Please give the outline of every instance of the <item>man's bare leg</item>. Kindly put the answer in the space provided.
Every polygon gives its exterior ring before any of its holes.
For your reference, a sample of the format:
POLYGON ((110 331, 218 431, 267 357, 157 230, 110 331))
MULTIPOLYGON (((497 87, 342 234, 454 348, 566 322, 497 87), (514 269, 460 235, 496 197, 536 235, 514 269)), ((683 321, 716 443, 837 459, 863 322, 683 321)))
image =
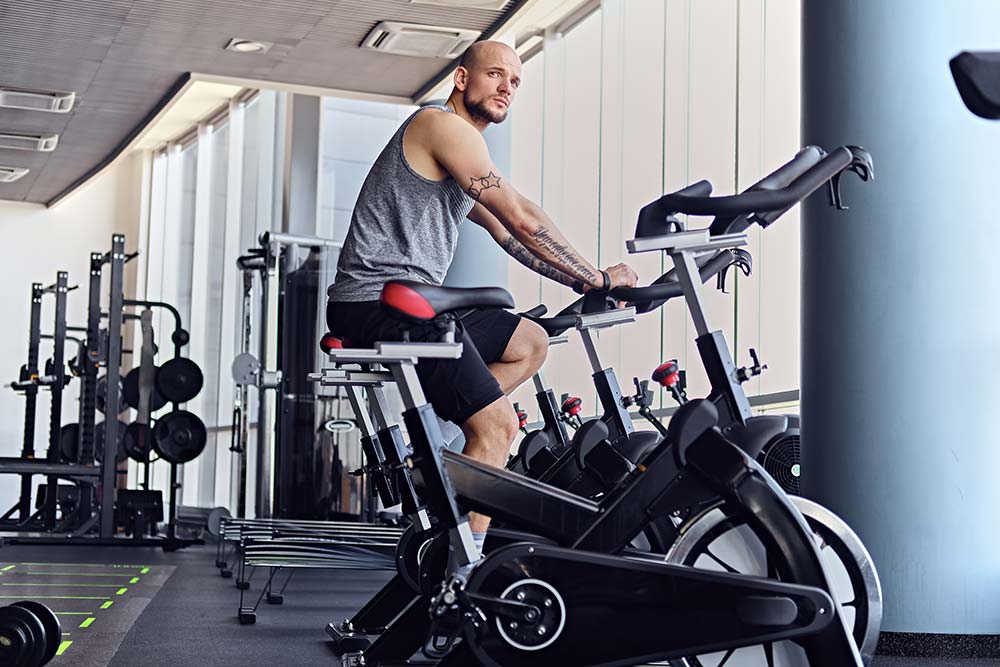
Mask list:
MULTIPOLYGON (((510 401, 506 396, 502 396, 466 420, 461 427, 466 439, 463 453, 471 458, 486 464, 502 468, 506 463, 509 451, 518 429, 517 418, 510 401)), ((482 533, 488 529, 489 517, 476 513, 469 513, 471 531, 482 533)))
POLYGON ((503 392, 508 395, 525 381, 533 376, 544 362, 548 349, 548 336, 544 329, 530 320, 522 318, 515 330, 501 358, 488 366, 491 372, 496 378, 503 392))
MULTIPOLYGON (((516 328, 501 358, 488 366, 506 395, 470 417, 461 427, 466 439, 463 453, 481 462, 501 468, 506 464, 513 441, 517 434, 518 426, 517 418, 510 400, 505 396, 534 374, 543 363, 548 349, 548 336, 541 327, 523 318, 516 328)), ((485 532, 489 525, 489 517, 476 513, 470 513, 470 528, 477 533, 485 532)))

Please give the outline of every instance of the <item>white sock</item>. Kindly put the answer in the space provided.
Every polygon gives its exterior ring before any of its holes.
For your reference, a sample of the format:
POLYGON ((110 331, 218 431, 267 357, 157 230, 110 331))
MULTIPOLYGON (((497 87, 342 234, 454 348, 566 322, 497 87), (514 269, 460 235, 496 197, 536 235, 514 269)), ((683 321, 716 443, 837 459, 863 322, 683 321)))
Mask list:
POLYGON ((480 556, 484 555, 483 554, 484 545, 487 534, 487 532, 477 532, 473 531, 472 534, 475 545, 479 552, 480 556))
POLYGON ((445 447, 454 451, 461 452, 465 442, 464 434, 460 427, 449 421, 444 420, 440 417, 437 417, 443 439, 443 443, 445 447))

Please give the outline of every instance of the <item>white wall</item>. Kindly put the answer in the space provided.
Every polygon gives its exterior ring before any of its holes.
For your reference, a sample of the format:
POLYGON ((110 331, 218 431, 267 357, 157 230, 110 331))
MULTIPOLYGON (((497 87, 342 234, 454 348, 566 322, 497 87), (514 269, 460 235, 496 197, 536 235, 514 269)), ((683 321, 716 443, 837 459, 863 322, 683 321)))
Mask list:
MULTIPOLYGON (((134 251, 138 240, 141 167, 138 157, 128 157, 78 192, 50 210, 42 206, 0 201, 0 234, 9 250, 4 259, 4 278, 0 290, 5 321, 0 330, 0 349, 6 351, 0 377, 5 385, 16 378, 19 367, 26 362, 30 308, 29 299, 31 282, 54 283, 57 270, 69 271, 70 286, 80 284, 80 289, 69 293, 67 306, 68 324, 82 326, 86 324, 87 282, 90 252, 109 250, 113 233, 125 233, 127 251, 134 251)), ((22 447, 24 422, 24 397, 4 388, 0 393, 0 456, 19 456, 22 447)), ((36 456, 44 457, 48 442, 49 394, 44 391, 39 393, 35 438, 36 456)), ((79 382, 74 381, 63 391, 63 423, 76 422, 78 417, 79 382)), ((0 477, 0 514, 17 501, 17 477, 0 477)), ((52 333, 54 300, 49 295, 43 300, 42 333, 52 333)), ((135 281, 135 262, 126 266, 126 294, 130 294, 135 281)), ((41 341, 40 364, 52 354, 51 341, 41 341)))

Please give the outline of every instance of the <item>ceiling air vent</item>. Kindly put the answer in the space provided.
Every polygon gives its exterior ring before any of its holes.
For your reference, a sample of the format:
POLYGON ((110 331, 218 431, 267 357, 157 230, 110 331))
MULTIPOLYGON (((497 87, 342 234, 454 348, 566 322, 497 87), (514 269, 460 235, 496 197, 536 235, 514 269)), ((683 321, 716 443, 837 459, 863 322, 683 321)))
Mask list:
POLYGON ((11 183, 18 180, 29 172, 28 168, 8 167, 0 166, 0 183, 11 183))
POLYGON ((56 134, 32 135, 0 133, 0 148, 9 149, 30 150, 44 152, 50 152, 56 149, 59 136, 56 134))
POLYGON ((0 87, 0 107, 31 110, 61 113, 68 113, 72 108, 75 101, 75 93, 71 92, 67 93, 23 90, 14 88, 0 87))
POLYGON ((508 4, 509 0, 410 0, 411 3, 437 5, 468 9, 482 9, 498 11, 508 4))
POLYGON ((369 34, 362 43, 360 47, 392 54, 427 57, 454 58, 459 55, 481 35, 480 31, 393 22, 380 22, 369 34))

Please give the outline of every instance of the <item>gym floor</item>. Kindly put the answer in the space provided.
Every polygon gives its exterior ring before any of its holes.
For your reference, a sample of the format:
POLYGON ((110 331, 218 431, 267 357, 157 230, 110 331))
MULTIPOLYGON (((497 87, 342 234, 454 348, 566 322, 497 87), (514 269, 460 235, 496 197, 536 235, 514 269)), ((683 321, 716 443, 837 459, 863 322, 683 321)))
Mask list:
MULTIPOLYGON (((15 597, 63 596, 58 609, 53 598, 46 600, 55 611, 80 613, 63 613, 64 652, 49 664, 103 667, 202 665, 245 667, 249 665, 334 665, 338 663, 323 630, 327 621, 345 619, 365 602, 389 577, 389 573, 324 570, 296 571, 285 592, 285 603, 279 607, 261 603, 254 626, 240 626, 236 618, 239 595, 231 579, 221 579, 214 567, 215 546, 190 547, 170 554, 151 548, 8 545, 0 549, 0 584, 15 597), (83 579, 83 574, 116 582, 98 587, 83 579)), ((998 660, 919 659, 879 656, 874 667, 980 667, 1000 664, 998 660)), ((250 603, 259 595, 259 582, 253 582, 250 603)))

